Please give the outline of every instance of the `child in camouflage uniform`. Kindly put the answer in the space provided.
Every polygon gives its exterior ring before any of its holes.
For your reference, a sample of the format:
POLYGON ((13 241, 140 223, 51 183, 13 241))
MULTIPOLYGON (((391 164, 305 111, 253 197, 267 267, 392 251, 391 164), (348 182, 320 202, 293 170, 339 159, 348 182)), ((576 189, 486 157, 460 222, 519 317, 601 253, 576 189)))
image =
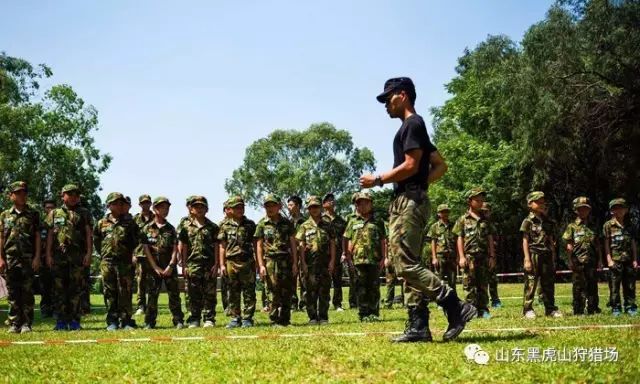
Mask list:
POLYGON ((142 228, 142 234, 147 240, 147 244, 143 245, 146 256, 146 260, 151 270, 148 277, 149 281, 147 292, 148 298, 145 313, 145 329, 155 329, 158 310, 158 299, 163 281, 165 284, 169 299, 169 308, 171 312, 173 325, 178 329, 182 329, 184 325, 184 315, 181 308, 181 304, 178 281, 177 264, 178 260, 177 245, 177 233, 174 227, 165 219, 169 213, 171 203, 167 198, 162 196, 154 199, 153 203, 154 219, 142 228))
POLYGON ((533 306, 537 285, 540 284, 542 290, 545 315, 553 317, 562 317, 561 313, 555 305, 555 264, 556 258, 554 224, 547 216, 548 211, 544 193, 540 191, 534 191, 528 194, 526 198, 530 212, 528 216, 523 220, 520 230, 523 235, 524 268, 525 276, 523 307, 523 313, 526 319, 532 319, 536 317, 533 306))
POLYGON ((490 318, 488 306, 488 279, 489 271, 495 267, 495 255, 493 245, 493 238, 488 220, 483 216, 481 210, 487 192, 481 188, 473 188, 465 194, 469 208, 467 212, 458 219, 452 231, 457 238, 457 244, 460 268, 464 270, 463 286, 467 294, 466 301, 474 305, 478 311, 478 317, 490 318))
POLYGON ((621 284, 624 298, 624 309, 629 315, 633 316, 637 315, 636 296, 636 285, 635 270, 638 266, 636 241, 631 235, 629 226, 625 224, 625 218, 628 212, 628 208, 625 200, 621 198, 615 198, 609 203, 609 207, 613 216, 610 220, 605 223, 603 227, 603 232, 607 264, 610 270, 610 303, 613 316, 619 316, 622 310, 620 294, 620 286, 621 284))
POLYGON ((360 321, 378 321, 380 296, 379 281, 380 272, 383 266, 386 249, 386 240, 384 223, 373 215, 371 195, 367 192, 361 192, 356 197, 357 210, 358 214, 349 220, 344 236, 348 241, 348 254, 355 266, 356 274, 356 289, 358 308, 360 321))
POLYGON ((140 239, 139 229, 132 218, 127 212, 125 195, 117 192, 113 192, 108 195, 106 202, 111 212, 97 222, 93 235, 95 248, 101 258, 100 268, 103 282, 103 289, 107 312, 106 320, 108 331, 116 331, 119 327, 131 331, 135 326, 131 319, 132 313, 132 298, 131 294, 133 282, 132 265, 132 254, 140 239))
POLYGON ((272 299, 269 317, 273 326, 286 326, 290 324, 291 306, 291 299, 297 274, 298 259, 297 254, 297 244, 295 238, 295 225, 280 214, 281 205, 280 200, 277 196, 270 194, 265 197, 264 202, 266 216, 260 220, 256 228, 255 235, 259 270, 262 280, 267 282, 272 299))
POLYGON ((321 200, 316 196, 309 196, 306 200, 310 218, 301 225, 295 238, 300 242, 302 267, 306 277, 306 302, 309 324, 314 325, 328 323, 328 312, 330 296, 331 276, 335 266, 335 236, 331 224, 321 218, 321 200))
POLYGON ((227 205, 232 211, 232 217, 223 221, 217 238, 220 242, 219 252, 220 256, 220 267, 222 274, 227 276, 228 280, 229 300, 229 313, 232 318, 226 328, 236 328, 242 326, 243 328, 252 327, 256 304, 256 270, 253 244, 256 224, 244 216, 245 208, 243 199, 238 195, 227 199, 227 205), (244 302, 244 308, 242 312, 240 307, 241 295, 244 302))
POLYGON ((6 281, 8 291, 9 311, 8 319, 9 323, 9 333, 26 333, 31 332, 34 312, 34 296, 32 288, 34 273, 40 266, 41 241, 39 232, 41 228, 39 213, 27 204, 27 184, 21 181, 12 183, 9 187, 9 197, 13 204, 11 208, 0 213, 0 271, 6 281))
POLYGON ((597 273, 596 269, 600 259, 600 249, 598 237, 589 220, 591 209, 590 202, 587 197, 577 197, 573 202, 573 209, 577 216, 574 222, 569 223, 562 237, 565 242, 569 265, 572 271, 573 299, 573 315, 583 315, 586 307, 588 315, 601 312, 597 306, 597 273))
POLYGON ((430 226, 427 236, 431 243, 431 263, 441 279, 443 280, 454 290, 456 289, 457 271, 458 266, 456 248, 456 237, 452 234, 453 224, 449 220, 449 214, 450 210, 448 204, 442 204, 437 207, 438 220, 430 226))
POLYGON ((181 259, 187 281, 189 298, 188 303, 190 314, 188 321, 189 328, 196 328, 200 326, 200 320, 204 318, 203 327, 213 327, 215 323, 215 309, 217 302, 216 292, 217 288, 218 252, 217 239, 219 228, 205 216, 208 210, 208 202, 204 196, 195 196, 191 199, 190 208, 190 216, 182 225, 178 235, 181 254, 181 259))

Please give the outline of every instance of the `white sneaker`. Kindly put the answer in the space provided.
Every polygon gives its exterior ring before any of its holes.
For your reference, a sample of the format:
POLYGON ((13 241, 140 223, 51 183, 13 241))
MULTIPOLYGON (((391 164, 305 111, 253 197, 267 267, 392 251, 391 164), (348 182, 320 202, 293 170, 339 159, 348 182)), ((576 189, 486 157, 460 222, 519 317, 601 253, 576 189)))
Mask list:
POLYGON ((215 323, 212 321, 208 321, 210 320, 206 321, 205 321, 203 325, 203 328, 210 328, 215 326, 215 323))
POLYGON ((548 315, 549 316, 555 318, 562 318, 563 316, 561 312, 557 310, 555 310, 548 315))
POLYGON ((138 308, 136 312, 135 311, 135 316, 140 316, 145 314, 144 310, 142 308, 138 308))
POLYGON ((344 311, 343 307, 339 306, 341 307, 337 307, 336 310, 335 308, 336 312, 344 312, 344 311))
POLYGON ((535 319, 536 317, 536 315, 534 311, 532 310, 530 310, 526 312, 524 316, 527 319, 535 319))
POLYGON ((30 326, 25 324, 21 327, 20 332, 21 333, 23 334, 32 332, 32 330, 30 326))

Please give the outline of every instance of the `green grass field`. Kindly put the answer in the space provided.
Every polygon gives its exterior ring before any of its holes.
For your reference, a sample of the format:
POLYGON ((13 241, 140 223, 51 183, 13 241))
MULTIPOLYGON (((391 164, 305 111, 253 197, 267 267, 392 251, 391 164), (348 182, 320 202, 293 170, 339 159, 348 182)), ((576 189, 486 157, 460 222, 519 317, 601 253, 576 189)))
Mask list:
MULTIPOLYGON (((85 330, 77 332, 53 332, 53 320, 36 321, 33 333, 25 335, 0 334, 0 358, 3 364, 1 380, 7 382, 90 382, 103 381, 134 382, 201 382, 205 380, 216 382, 358 382, 368 383, 389 382, 614 382, 638 382, 640 375, 640 328, 549 329, 548 327, 634 324, 640 327, 640 317, 622 316, 614 319, 605 308, 607 285, 600 286, 601 306, 605 313, 593 316, 577 317, 570 315, 570 284, 557 285, 558 304, 566 317, 559 319, 539 318, 527 321, 521 318, 521 284, 500 285, 504 307, 493 311, 493 319, 475 319, 455 343, 440 342, 446 320, 441 311, 432 305, 431 325, 436 341, 409 345, 390 344, 390 332, 403 331, 406 313, 404 309, 382 310, 383 322, 362 324, 358 320, 356 311, 330 312, 330 325, 306 326, 306 313, 294 312, 292 327, 269 328, 266 314, 260 312, 256 317, 258 326, 251 329, 225 330, 227 319, 219 308, 216 328, 172 330, 164 293, 158 329, 108 332, 104 330, 104 308, 98 308, 82 322, 85 330), (618 362, 496 362, 497 351, 523 347, 527 359, 527 348, 553 349, 594 348, 616 347, 618 354, 618 362), (468 343, 476 343, 489 353, 491 361, 485 366, 466 361, 462 350, 468 343), (14 345, 6 341, 63 340, 100 339, 98 343, 74 344, 14 345), (193 340, 171 340, 171 337, 193 337, 193 340), (108 339, 134 339, 130 341, 104 340, 108 339), (516 327, 533 329, 503 330, 516 327), (226 338, 231 335, 246 337, 226 338)), ((102 296, 93 296, 92 303, 102 304, 102 296)), ((7 303, 3 300, 1 307, 5 310, 7 303)), ((544 313, 542 307, 538 307, 538 314, 544 313)))

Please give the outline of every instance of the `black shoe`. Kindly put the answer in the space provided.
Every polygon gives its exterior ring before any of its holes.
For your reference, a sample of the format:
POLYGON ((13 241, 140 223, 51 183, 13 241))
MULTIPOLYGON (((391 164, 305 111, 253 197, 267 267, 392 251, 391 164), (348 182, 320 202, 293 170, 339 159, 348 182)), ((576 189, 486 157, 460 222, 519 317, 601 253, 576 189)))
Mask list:
POLYGON ((448 327, 443 336, 443 341, 450 341, 458 337, 460 333, 464 330, 466 323, 470 321, 477 316, 477 310, 473 305, 461 301, 453 290, 450 290, 445 297, 436 302, 442 307, 448 320, 448 327))
POLYGON ((408 318, 406 322, 404 334, 391 340, 395 343, 422 342, 432 342, 432 336, 429 329, 429 313, 427 307, 408 307, 408 318))

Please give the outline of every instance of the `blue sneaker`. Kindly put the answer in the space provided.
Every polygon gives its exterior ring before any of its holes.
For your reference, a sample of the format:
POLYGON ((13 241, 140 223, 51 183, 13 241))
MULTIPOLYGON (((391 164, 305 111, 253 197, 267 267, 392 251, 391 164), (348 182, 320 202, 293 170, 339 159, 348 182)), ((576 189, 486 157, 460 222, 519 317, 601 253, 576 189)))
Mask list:
POLYGON ((627 314, 631 316, 636 316, 637 314, 637 309, 634 308, 632 309, 627 310, 627 314))
POLYGON ((118 329, 118 325, 115 323, 111 323, 111 325, 110 323, 106 329, 108 331, 116 331, 118 329))
POLYGON ((82 329, 80 323, 77 321, 71 321, 69 324, 69 329, 70 331, 74 331, 82 329))
POLYGON ((228 329, 236 328, 241 327, 241 319, 239 318, 233 318, 228 324, 226 327, 228 329))
POLYGON ((502 308, 503 305, 502 304, 500 300, 496 300, 498 301, 493 301, 492 304, 492 308, 502 308))
POLYGON ((491 317, 491 315, 489 311, 486 311, 482 313, 482 318, 485 319, 490 319, 491 317))
POLYGON ((59 320, 58 320, 53 330, 55 331, 59 331, 68 330, 68 326, 66 322, 59 320))
POLYGON ((621 313, 620 309, 613 309, 612 311, 612 315, 615 317, 619 317, 621 314, 621 313))
POLYGON ((242 321, 242 328, 246 328, 253 327, 254 323, 252 319, 245 319, 243 320, 242 321))

